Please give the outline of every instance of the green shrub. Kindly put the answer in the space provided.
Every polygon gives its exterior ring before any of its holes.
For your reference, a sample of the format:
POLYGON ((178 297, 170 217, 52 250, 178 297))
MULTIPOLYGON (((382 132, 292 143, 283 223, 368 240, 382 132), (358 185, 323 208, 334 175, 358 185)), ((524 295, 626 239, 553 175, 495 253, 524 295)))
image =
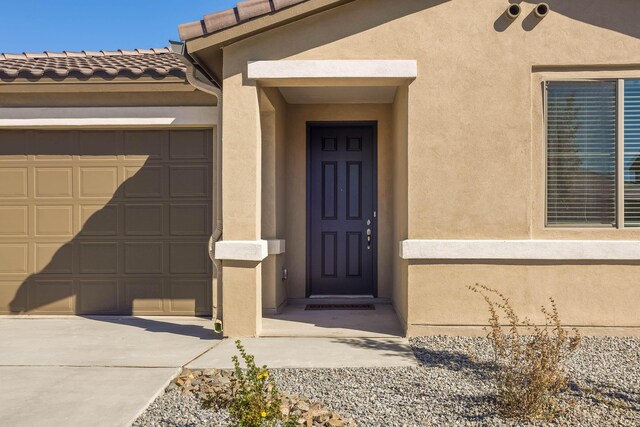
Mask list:
POLYGON ((495 365, 494 378, 497 389, 496 406, 498 413, 507 418, 542 419, 551 420, 560 412, 559 403, 568 384, 569 378, 565 364, 567 357, 576 350, 582 338, 575 327, 572 334, 562 327, 555 301, 550 297, 551 308, 541 307, 545 320, 542 326, 535 325, 528 319, 521 320, 514 311, 508 298, 498 291, 483 285, 476 284, 467 288, 483 296, 489 307, 489 338, 492 346, 495 365), (500 315, 504 315, 507 325, 502 327, 500 315), (521 334, 521 328, 525 330, 525 334, 521 334))
POLYGON ((238 356, 233 356, 234 374, 231 378, 229 386, 229 394, 218 394, 210 395, 203 403, 203 407, 219 407, 227 408, 235 424, 242 427, 262 427, 275 425, 278 421, 283 419, 281 408, 281 398, 272 375, 266 366, 260 368, 255 365, 254 356, 247 354, 245 349, 237 339, 236 346, 246 367, 242 368, 238 356))

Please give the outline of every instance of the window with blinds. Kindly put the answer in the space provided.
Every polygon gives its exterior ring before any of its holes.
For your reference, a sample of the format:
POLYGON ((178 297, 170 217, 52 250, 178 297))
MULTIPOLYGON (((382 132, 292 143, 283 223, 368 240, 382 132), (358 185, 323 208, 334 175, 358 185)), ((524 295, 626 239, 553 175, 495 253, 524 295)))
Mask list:
POLYGON ((625 227, 640 227, 640 80, 625 80, 624 85, 624 223, 625 227))
POLYGON ((611 226, 616 225, 616 175, 617 115, 617 81, 586 81, 584 82, 548 82, 547 87, 547 142, 546 153, 547 161, 546 194, 547 212, 546 221, 548 226, 588 226, 592 225, 611 226))

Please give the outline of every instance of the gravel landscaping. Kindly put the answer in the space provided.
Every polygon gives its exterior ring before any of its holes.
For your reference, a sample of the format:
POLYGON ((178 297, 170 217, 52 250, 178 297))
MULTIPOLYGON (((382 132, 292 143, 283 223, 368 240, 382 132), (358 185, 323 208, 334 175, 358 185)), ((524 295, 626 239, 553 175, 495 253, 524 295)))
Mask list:
MULTIPOLYGON (((273 371, 281 391, 323 403, 331 410, 346 418, 353 418, 359 426, 429 426, 433 425, 484 426, 640 426, 640 338, 584 338, 581 346, 568 363, 575 382, 569 392, 564 414, 552 424, 504 421, 494 413, 491 406, 492 387, 488 375, 485 358, 468 355, 489 355, 489 342, 483 338, 439 337, 423 337, 410 340, 420 366, 407 368, 345 369, 286 369, 273 371)), ((229 416, 223 411, 202 410, 198 398, 174 388, 158 398, 136 422, 133 426, 230 426, 229 416)))

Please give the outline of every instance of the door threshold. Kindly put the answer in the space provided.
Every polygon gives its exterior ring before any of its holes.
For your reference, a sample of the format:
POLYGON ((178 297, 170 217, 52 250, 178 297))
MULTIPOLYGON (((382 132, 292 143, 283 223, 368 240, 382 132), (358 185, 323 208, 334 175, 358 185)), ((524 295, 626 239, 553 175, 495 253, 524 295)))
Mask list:
POLYGON ((288 306, 302 306, 310 304, 375 304, 388 305, 392 304, 391 298, 377 298, 369 295, 367 296, 312 296, 308 298, 292 298, 288 299, 288 306))
POLYGON ((312 295, 308 297, 310 298, 308 299, 363 299, 367 298, 372 299, 375 297, 372 295, 312 295))

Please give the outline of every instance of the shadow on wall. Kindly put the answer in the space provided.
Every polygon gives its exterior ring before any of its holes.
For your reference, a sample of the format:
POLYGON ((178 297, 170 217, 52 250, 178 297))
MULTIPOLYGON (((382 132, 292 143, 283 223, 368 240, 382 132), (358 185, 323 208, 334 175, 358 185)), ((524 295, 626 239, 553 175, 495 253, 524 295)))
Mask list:
MULTIPOLYGON (((370 0, 368 7, 378 9, 380 13, 362 13, 358 4, 352 6, 348 4, 333 11, 325 12, 323 18, 341 22, 341 25, 332 26, 336 31, 313 32, 313 37, 290 37, 290 34, 280 33, 273 33, 279 48, 270 59, 274 60, 288 58, 302 52, 358 34, 392 21, 432 8, 448 4, 452 0, 420 0, 406 1, 370 0), (279 42, 286 39, 286 43, 279 42)), ((560 14, 572 19, 592 25, 635 37, 640 37, 640 25, 637 25, 637 17, 640 7, 636 0, 572 0, 545 0, 550 8, 549 14, 560 14)), ((537 5, 543 2, 539 0, 504 0, 504 8, 495 15, 494 30, 501 32, 513 25, 521 26, 525 31, 533 31, 542 20, 536 17, 532 7, 523 7, 522 15, 516 20, 509 19, 504 12, 510 4, 537 5)), ((244 65, 240 62, 229 66, 238 66, 238 72, 244 71, 244 65)), ((244 84, 254 84, 247 80, 244 84)))
MULTIPOLYGON (((211 232, 211 149, 206 131, 196 131, 205 136, 190 134, 150 131, 130 131, 125 138, 123 132, 104 132, 94 141, 82 139, 85 133, 75 133, 73 143, 33 145, 34 149, 12 150, 21 156, 36 156, 37 160, 29 160, 35 182, 31 185, 36 196, 48 193, 42 197, 29 197, 29 215, 33 215, 31 237, 22 240, 29 244, 32 274, 22 281, 9 305, 10 313, 45 314, 139 315, 211 315, 212 270, 207 251, 208 239, 211 232), (108 145, 108 138, 120 138, 108 145), (65 242, 65 235, 74 236, 65 242)), ((135 325, 158 331, 168 331, 176 325, 164 326, 139 319, 135 325)))
MULTIPOLYGON (((640 11, 640 6, 636 0, 581 0, 577 1, 557 0, 544 0, 550 7, 550 13, 558 13, 572 19, 634 37, 640 39, 640 25, 638 25, 638 14, 640 11)), ((522 25, 524 29, 528 31, 532 30, 539 20, 536 16, 528 15, 522 25)), ((528 3, 534 5, 542 3, 544 1, 532 0, 525 0, 521 1, 512 1, 512 3, 528 3)))
MULTIPOLYGON (((323 12, 323 19, 336 19, 347 22, 349 24, 332 27, 332 31, 313 32, 313 37, 291 37, 290 33, 274 33, 274 42, 279 44, 277 52, 272 52, 271 60, 285 59, 302 52, 334 42, 366 31, 403 17, 450 2, 451 0, 413 0, 409 1, 367 0, 372 3, 366 6, 372 9, 376 8, 380 13, 362 13, 359 7, 350 8, 349 4, 328 12, 323 12), (334 18, 329 18, 327 14, 333 14, 334 18), (286 40, 286 43, 280 43, 280 40, 286 40)), ((250 86, 256 83, 252 80, 247 80, 245 71, 246 65, 239 61, 237 64, 225 64, 225 67, 237 67, 237 72, 244 73, 244 84, 250 86)), ((231 69, 226 73, 232 73, 231 69)))

